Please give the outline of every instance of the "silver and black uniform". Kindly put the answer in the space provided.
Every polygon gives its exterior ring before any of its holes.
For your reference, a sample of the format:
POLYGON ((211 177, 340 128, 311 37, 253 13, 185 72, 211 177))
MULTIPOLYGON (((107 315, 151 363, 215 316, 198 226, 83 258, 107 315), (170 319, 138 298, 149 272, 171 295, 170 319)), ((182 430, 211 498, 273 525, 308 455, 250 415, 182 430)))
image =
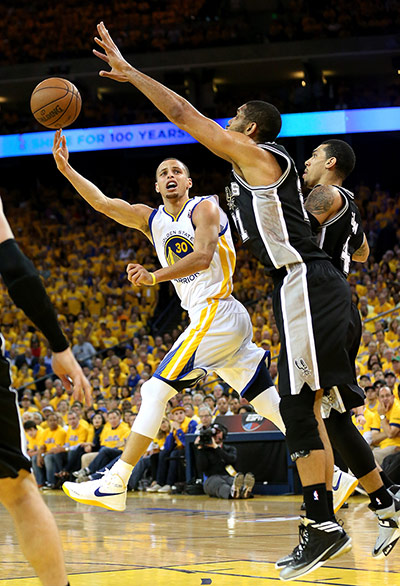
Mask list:
MULTIPOLYGON (((334 401, 326 411, 325 423, 329 438, 333 447, 340 455, 345 463, 357 478, 362 478, 375 469, 375 461, 370 448, 351 421, 351 409, 364 404, 364 392, 357 384, 355 369, 355 360, 358 352, 361 336, 362 326, 359 312, 355 304, 351 302, 351 310, 348 328, 347 346, 353 371, 353 383, 337 384, 337 388, 340 394, 340 401, 334 401)), ((318 242, 331 257, 333 264, 347 276, 349 271, 352 254, 362 245, 364 237, 360 213, 354 199, 353 193, 340 186, 335 186, 340 193, 343 201, 343 206, 333 218, 321 225, 316 218, 309 213, 312 226, 315 230, 318 242)), ((330 389, 324 393, 331 396, 330 389)), ((323 397, 323 407, 327 398, 323 397)))
MULTIPOLYGON (((349 272, 352 254, 361 247, 364 239, 364 234, 360 212, 354 200, 354 194, 341 186, 334 185, 342 197, 343 204, 341 209, 330 219, 322 224, 309 212, 309 216, 313 231, 315 232, 318 244, 331 258, 333 264, 347 277, 349 272)), ((364 404, 364 393, 357 383, 355 368, 355 362, 358 352, 361 339, 362 327, 360 315, 356 305, 351 303, 351 315, 349 326, 347 346, 353 370, 353 384, 349 386, 359 397, 347 393, 345 388, 340 389, 344 405, 348 409, 364 404)))
POLYGON ((257 146, 273 153, 282 168, 282 174, 278 181, 268 186, 250 186, 232 170, 230 186, 226 189, 228 206, 243 243, 263 264, 266 270, 274 279, 274 289, 273 304, 275 317, 281 340, 281 350, 278 363, 280 395, 299 394, 305 383, 313 390, 353 381, 352 370, 346 346, 347 326, 349 320, 351 298, 350 289, 343 275, 332 264, 327 254, 321 249, 312 233, 311 225, 303 201, 298 174, 294 162, 283 147, 275 143, 264 143, 257 146))

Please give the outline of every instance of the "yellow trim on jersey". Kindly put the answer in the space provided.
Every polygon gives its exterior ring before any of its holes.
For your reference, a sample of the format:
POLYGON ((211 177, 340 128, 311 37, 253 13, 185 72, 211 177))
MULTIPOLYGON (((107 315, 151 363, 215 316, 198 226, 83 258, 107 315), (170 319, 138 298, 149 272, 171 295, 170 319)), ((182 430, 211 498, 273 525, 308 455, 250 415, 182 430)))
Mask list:
POLYGON ((191 199, 188 199, 184 204, 181 209, 176 216, 166 210, 165 207, 165 205, 163 209, 165 213, 175 221, 179 221, 178 220, 184 209, 191 199))
POLYGON ((169 378, 173 380, 174 372, 178 371, 178 375, 185 366, 193 354, 197 349, 203 338, 208 331, 214 318, 218 307, 219 301, 215 300, 207 307, 202 310, 200 315, 199 322, 195 328, 193 328, 188 336, 183 342, 170 362, 160 374, 164 378, 169 378))
POLYGON ((225 298, 229 296, 232 292, 233 288, 232 276, 234 272, 235 267, 236 257, 234 250, 230 248, 225 235, 220 237, 217 247, 223 273, 224 276, 220 291, 220 292, 212 297, 217 298, 225 298))

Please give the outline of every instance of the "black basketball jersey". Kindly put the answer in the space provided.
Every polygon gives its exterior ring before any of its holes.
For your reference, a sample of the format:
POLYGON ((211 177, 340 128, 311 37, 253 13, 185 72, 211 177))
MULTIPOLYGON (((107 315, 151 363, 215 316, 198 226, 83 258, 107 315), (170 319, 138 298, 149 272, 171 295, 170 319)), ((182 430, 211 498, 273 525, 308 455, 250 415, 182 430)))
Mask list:
POLYGON ((278 161, 283 171, 281 176, 275 183, 265 186, 251 186, 232 170, 230 186, 226 188, 227 203, 235 224, 243 243, 262 263, 268 272, 272 272, 286 266, 296 263, 307 262, 313 260, 325 260, 329 258, 318 245, 312 231, 310 222, 304 206, 299 177, 294 163, 283 146, 269 142, 257 145, 272 153, 278 161))
POLYGON ((344 205, 333 218, 322 224, 317 234, 317 240, 319 244, 331 258, 334 265, 347 276, 349 271, 352 254, 361 247, 364 238, 364 234, 360 212, 354 200, 354 194, 350 191, 340 186, 333 186, 339 191, 343 199, 344 205))

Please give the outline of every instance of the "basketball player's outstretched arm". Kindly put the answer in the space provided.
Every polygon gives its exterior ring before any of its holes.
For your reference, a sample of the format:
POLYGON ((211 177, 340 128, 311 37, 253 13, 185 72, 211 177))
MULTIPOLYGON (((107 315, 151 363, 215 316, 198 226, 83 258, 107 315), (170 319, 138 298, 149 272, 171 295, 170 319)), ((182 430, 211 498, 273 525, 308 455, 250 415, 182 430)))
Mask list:
MULTIPOLYGON (((153 274, 156 282, 168 281, 174 279, 186 277, 200 271, 205 270, 210 266, 218 241, 218 237, 220 225, 220 215, 217 206, 212 202, 205 200, 198 204, 194 210, 192 218, 193 223, 196 229, 194 242, 193 251, 170 266, 158 269, 153 274)), ((142 265, 130 263, 127 268, 128 278, 134 285, 150 285, 155 284, 152 279, 151 275, 142 265)))
POLYGON ((137 229, 141 231, 150 238, 150 233, 148 223, 152 208, 143 204, 136 204, 132 205, 122 199, 116 198, 110 198, 104 195, 99 188, 72 168, 69 162, 69 154, 66 143, 66 139, 61 130, 56 130, 53 146, 53 154, 58 170, 66 177, 76 190, 95 210, 100 212, 113 219, 122 225, 137 229))
POLYGON ((257 147, 256 143, 248 136, 239 132, 223 130, 217 123, 203 115, 185 99, 157 81, 137 70, 124 59, 116 44, 114 43, 103 22, 97 25, 99 37, 95 37, 95 41, 105 52, 93 50, 94 54, 105 62, 111 67, 111 71, 99 71, 100 76, 109 78, 119 82, 129 82, 148 98, 169 120, 188 133, 218 156, 230 162, 239 173, 251 184, 257 185, 273 183, 281 176, 281 170, 273 155, 257 147))

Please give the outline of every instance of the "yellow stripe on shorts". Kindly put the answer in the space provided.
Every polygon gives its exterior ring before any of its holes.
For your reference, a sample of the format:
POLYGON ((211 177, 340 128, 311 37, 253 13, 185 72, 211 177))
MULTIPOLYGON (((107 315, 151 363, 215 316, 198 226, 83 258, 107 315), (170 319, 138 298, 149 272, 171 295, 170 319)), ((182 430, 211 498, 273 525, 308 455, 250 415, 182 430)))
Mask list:
POLYGON ((178 376, 200 344, 211 325, 215 316, 218 307, 219 301, 215 300, 207 307, 202 310, 198 325, 193 329, 177 351, 175 355, 170 362, 160 374, 164 378, 168 378, 173 379, 174 375, 178 376))

